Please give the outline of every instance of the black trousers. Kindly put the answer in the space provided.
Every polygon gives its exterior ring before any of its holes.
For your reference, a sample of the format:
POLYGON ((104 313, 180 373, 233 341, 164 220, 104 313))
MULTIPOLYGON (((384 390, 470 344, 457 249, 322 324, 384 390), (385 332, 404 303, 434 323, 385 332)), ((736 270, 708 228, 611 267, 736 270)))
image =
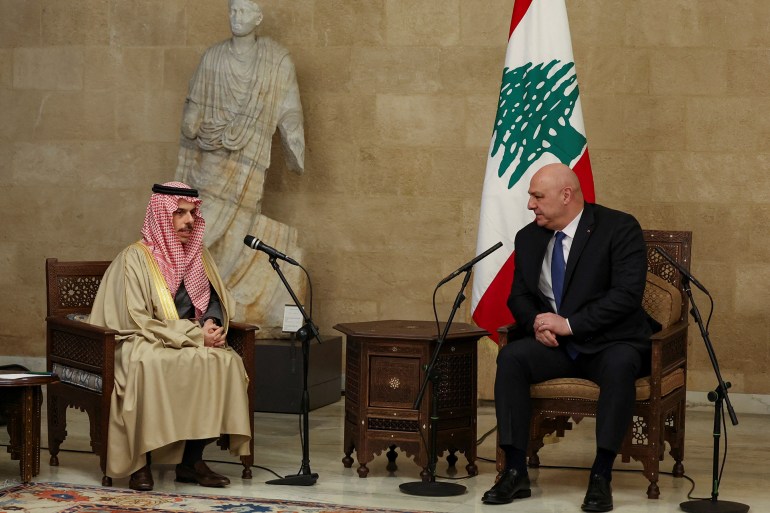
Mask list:
MULTIPOLYGON (((182 464, 189 466, 193 466, 197 462, 203 460, 203 453, 206 445, 216 440, 216 438, 211 438, 209 439, 200 439, 186 440, 183 455, 182 464)), ((151 465, 152 461, 151 452, 146 452, 146 459, 147 465, 151 465)))
POLYGON ((596 427, 596 437, 597 447, 618 453, 632 417, 635 398, 635 381, 642 372, 649 372, 649 352, 642 353, 628 344, 617 343, 595 354, 581 354, 573 361, 562 347, 553 348, 545 346, 530 336, 510 342, 498 354, 495 387, 495 402, 500 446, 510 445, 525 452, 528 446, 531 412, 530 385, 555 378, 570 377, 589 379, 600 386, 596 427))

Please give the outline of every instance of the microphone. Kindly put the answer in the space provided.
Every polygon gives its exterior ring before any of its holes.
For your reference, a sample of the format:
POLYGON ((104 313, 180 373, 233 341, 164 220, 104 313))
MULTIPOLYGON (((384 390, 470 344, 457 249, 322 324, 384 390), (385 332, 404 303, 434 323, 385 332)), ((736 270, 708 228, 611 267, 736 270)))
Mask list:
POLYGON ((466 271, 471 268, 479 261, 485 258, 490 254, 503 246, 502 242, 495 243, 496 244, 477 256, 462 266, 440 281, 437 287, 442 285, 447 282, 451 280, 461 273, 466 271))
POLYGON ((283 260, 293 265, 299 266, 298 262, 273 248, 267 245, 259 239, 248 234, 244 239, 244 244, 252 249, 264 252, 271 257, 283 260))
POLYGON ((673 266, 687 279, 706 294, 706 295, 710 296, 710 295, 706 288, 691 274, 683 267, 668 253, 660 247, 655 246, 655 250, 669 262, 673 266))

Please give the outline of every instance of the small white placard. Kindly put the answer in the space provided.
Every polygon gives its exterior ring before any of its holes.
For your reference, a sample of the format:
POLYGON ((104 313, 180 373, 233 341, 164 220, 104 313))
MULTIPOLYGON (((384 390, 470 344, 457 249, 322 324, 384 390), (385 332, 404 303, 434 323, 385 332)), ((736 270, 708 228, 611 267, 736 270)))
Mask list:
POLYGON ((304 319, 300 310, 296 305, 287 304, 284 309, 283 324, 282 332, 295 333, 304 325, 304 319))

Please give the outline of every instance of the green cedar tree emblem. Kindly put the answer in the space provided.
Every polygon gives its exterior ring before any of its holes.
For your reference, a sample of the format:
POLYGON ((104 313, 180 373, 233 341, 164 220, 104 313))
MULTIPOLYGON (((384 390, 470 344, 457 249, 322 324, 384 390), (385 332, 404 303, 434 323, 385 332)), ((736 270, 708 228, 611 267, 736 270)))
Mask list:
POLYGON ((568 123, 579 94, 573 62, 563 63, 555 59, 548 63, 533 64, 529 63, 514 69, 504 68, 494 134, 492 157, 502 150, 502 158, 498 170, 498 176, 502 178, 516 159, 519 158, 508 183, 509 190, 515 185, 533 162, 546 152, 551 153, 566 165, 580 155, 586 141, 585 137, 568 123))

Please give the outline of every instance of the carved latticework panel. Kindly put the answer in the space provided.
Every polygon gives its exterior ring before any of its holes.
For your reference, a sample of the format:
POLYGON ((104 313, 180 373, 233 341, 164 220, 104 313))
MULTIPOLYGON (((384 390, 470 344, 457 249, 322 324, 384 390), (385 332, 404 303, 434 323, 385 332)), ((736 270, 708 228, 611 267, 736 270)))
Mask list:
POLYGON ((54 356, 78 362, 92 366, 98 370, 104 365, 103 352, 99 350, 92 344, 84 344, 84 338, 69 333, 53 330, 51 332, 51 345, 50 356, 54 356))
POLYGON ((647 256, 648 272, 656 275, 680 289, 682 293, 682 318, 687 316, 687 299, 682 287, 680 272, 655 249, 660 248, 673 257, 676 262, 688 271, 690 267, 691 246, 691 232, 645 230, 644 235, 647 247, 647 256))
POLYGON ((100 284, 102 277, 110 262, 105 261, 59 262, 56 258, 46 259, 47 314, 47 315, 64 317, 70 314, 89 314, 100 284))
POLYGON ((644 417, 640 416, 634 416, 632 422, 632 438, 631 445, 646 445, 649 443, 648 430, 648 425, 644 417))
POLYGON ((359 394, 361 370, 360 369, 360 346, 357 344, 348 344, 346 347, 346 363, 345 376, 346 388, 345 392, 347 398, 355 404, 359 404, 360 398, 359 394))
POLYGON ((74 277, 59 277, 57 281, 60 292, 59 300, 61 307, 65 308, 82 309, 84 313, 89 312, 93 303, 101 281, 101 277, 93 276, 87 276, 81 277, 78 276, 74 277))
POLYGON ((662 346, 662 361, 664 365, 676 360, 686 353, 687 340, 686 336, 681 336, 676 338, 672 338, 667 345, 662 346))
POLYGON ((229 345, 235 349, 243 348, 245 338, 241 332, 235 333, 237 332, 229 331, 227 337, 227 341, 229 345))
POLYGON ((419 429, 419 422, 412 420, 382 418, 370 417, 368 420, 368 429, 373 430, 395 431, 404 432, 417 432, 419 429))
MULTIPOLYGON (((648 250, 648 272, 650 272, 657 275, 666 281, 679 287, 679 272, 659 253, 655 249, 650 247, 648 250)), ((672 255, 674 258, 679 259, 679 255, 672 255)))
POLYGON ((449 354, 438 357, 436 364, 437 370, 442 379, 440 380, 437 393, 439 408, 443 409, 467 406, 472 405, 472 396, 475 392, 474 374, 473 370, 474 360, 472 354, 449 354))

